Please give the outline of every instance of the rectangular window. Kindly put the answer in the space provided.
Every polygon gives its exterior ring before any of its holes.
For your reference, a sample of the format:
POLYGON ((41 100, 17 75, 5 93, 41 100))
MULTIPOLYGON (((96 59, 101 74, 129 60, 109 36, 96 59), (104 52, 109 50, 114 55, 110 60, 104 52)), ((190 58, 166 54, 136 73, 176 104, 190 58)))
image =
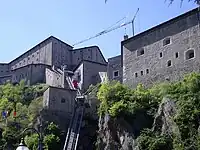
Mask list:
POLYGON ((168 37, 169 38, 165 38, 163 41, 163 46, 167 45, 171 43, 171 39, 168 37))
POLYGON ((61 103, 65 103, 66 101, 63 97, 61 100, 61 103))
POLYGON ((115 71, 114 70, 113 75, 114 78, 119 76, 119 71, 115 71))
POLYGON ((172 66, 172 64, 171 60, 168 60, 167 65, 168 67, 172 66))
POLYGON ((143 71, 141 71, 141 76, 143 76, 143 71))
POLYGON ((144 48, 140 48, 142 49, 138 49, 137 52, 137 56, 145 55, 144 54, 144 48))
POLYGON ((136 79, 138 76, 138 74, 136 72, 135 75, 136 79))
POLYGON ((179 57, 179 56, 177 51, 175 54, 176 59, 177 58, 179 57))
POLYGON ((149 74, 149 69, 146 69, 146 74, 149 74))
POLYGON ((164 57, 163 56, 163 53, 161 51, 160 53, 160 58, 164 57))

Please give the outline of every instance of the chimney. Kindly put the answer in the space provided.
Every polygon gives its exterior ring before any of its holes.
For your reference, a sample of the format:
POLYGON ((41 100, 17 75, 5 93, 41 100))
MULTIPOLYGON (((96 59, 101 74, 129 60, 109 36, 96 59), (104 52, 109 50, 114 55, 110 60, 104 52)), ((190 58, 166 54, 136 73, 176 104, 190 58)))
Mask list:
POLYGON ((128 39, 128 35, 124 35, 124 40, 127 40, 128 39))

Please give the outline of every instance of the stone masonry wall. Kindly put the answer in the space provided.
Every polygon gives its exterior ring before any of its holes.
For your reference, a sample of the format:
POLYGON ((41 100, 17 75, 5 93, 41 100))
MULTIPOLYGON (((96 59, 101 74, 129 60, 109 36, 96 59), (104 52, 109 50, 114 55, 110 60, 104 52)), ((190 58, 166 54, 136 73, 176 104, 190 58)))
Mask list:
POLYGON ((72 55, 72 64, 77 66, 80 63, 84 60, 92 61, 95 62, 103 64, 106 64, 106 62, 100 50, 97 46, 90 46, 92 47, 87 47, 73 50, 71 51, 72 55))
POLYGON ((71 57, 71 52, 70 52, 72 49, 73 48, 69 45, 61 41, 56 39, 52 39, 52 50, 53 48, 52 53, 53 53, 52 56, 52 64, 57 67, 60 67, 64 65, 70 65, 71 63, 72 55, 71 57))
POLYGON ((84 61, 83 64, 83 68, 84 66, 83 70, 84 74, 83 72, 83 86, 84 84, 83 89, 84 91, 88 89, 88 88, 91 84, 96 85, 96 84, 101 82, 101 78, 100 77, 99 72, 106 72, 107 70, 107 65, 105 65, 98 63, 88 61, 84 61))
POLYGON ((122 42, 123 64, 123 83, 135 88, 138 83, 142 83, 147 86, 151 85, 156 82, 164 81, 169 80, 167 81, 179 80, 184 74, 189 73, 193 71, 200 71, 200 33, 198 13, 197 9, 188 13, 183 16, 166 23, 162 25, 155 29, 139 35, 132 39, 122 42), (194 58, 186 60, 187 50, 194 50, 194 58), (166 38, 169 38, 170 40, 169 44, 163 45, 166 38), (137 56, 141 49, 145 50, 143 55, 137 56), (168 66, 169 61, 171 61, 171 66, 168 66))
POLYGON ((33 65, 28 65, 24 67, 22 67, 14 70, 13 69, 11 74, 12 76, 12 82, 17 83, 18 83, 22 80, 25 80, 27 83, 33 85, 31 84, 41 83, 45 83, 45 69, 49 67, 49 66, 41 64, 37 64, 33 65))
POLYGON ((44 93, 43 101, 43 105, 44 109, 47 109, 52 111, 65 112, 67 116, 67 114, 72 114, 75 104, 76 91, 75 90, 59 88, 55 87, 49 87, 44 93))
POLYGON ((46 84, 54 87, 62 87, 62 74, 54 70, 50 69, 47 68, 45 72, 46 80, 46 84))
POLYGON ((9 66, 11 70, 17 69, 18 68, 23 67, 30 64, 41 64, 52 65, 52 45, 51 38, 42 42, 34 47, 30 50, 20 56, 14 60, 9 63, 9 66))
POLYGON ((0 63, 0 77, 6 75, 10 74, 9 73, 9 65, 5 63, 0 63))
POLYGON ((110 80, 116 80, 120 82, 122 82, 122 78, 123 74, 122 69, 121 59, 121 55, 114 57, 108 59, 108 70, 107 68, 108 78, 110 80), (115 76, 116 71, 117 73, 118 71, 117 75, 118 73, 118 76, 115 76))

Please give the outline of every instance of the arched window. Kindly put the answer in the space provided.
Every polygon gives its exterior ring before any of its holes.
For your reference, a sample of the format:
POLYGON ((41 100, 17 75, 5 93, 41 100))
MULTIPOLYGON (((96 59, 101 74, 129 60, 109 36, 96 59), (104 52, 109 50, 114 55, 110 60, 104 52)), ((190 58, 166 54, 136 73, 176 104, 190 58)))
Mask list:
POLYGON ((195 54, 193 49, 189 49, 191 50, 186 51, 185 56, 186 61, 187 60, 191 59, 195 57, 195 54))

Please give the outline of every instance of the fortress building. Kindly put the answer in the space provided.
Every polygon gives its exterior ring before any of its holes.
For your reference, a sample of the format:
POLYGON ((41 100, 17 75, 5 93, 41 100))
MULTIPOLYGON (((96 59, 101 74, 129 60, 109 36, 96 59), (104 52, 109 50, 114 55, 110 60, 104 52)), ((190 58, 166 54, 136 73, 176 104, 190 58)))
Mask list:
POLYGON ((150 86, 157 82, 180 80, 185 74, 195 71, 196 72, 200 72, 200 13, 198 8, 192 10, 161 24, 143 32, 130 38, 125 37, 125 40, 121 42, 121 57, 119 56, 108 59, 108 75, 110 80, 116 79, 131 87, 136 87, 138 83, 142 83, 146 86, 150 86))
MULTIPOLYGON (((157 82, 180 80, 185 74, 195 71, 196 72, 200 72, 200 13, 198 8, 192 10, 161 24, 130 38, 126 35, 121 43, 121 55, 110 58, 106 61, 100 50, 97 46, 94 46, 76 49, 62 41, 52 36, 43 41, 25 53, 8 63, 0 63, 0 84, 2 84, 9 80, 13 83, 17 83, 23 79, 30 85, 38 83, 45 83, 49 85, 48 89, 44 93, 43 105, 45 112, 47 110, 46 117, 52 119, 57 119, 58 124, 63 124, 64 129, 69 122, 70 118, 72 115, 76 104, 75 99, 79 90, 83 93, 87 90, 90 85, 109 80, 116 80, 131 87, 136 87, 138 83, 141 83, 148 87, 157 82), (78 86, 78 90, 74 88, 72 84, 75 80, 78 86), (61 115, 61 119, 57 117, 61 115)), ((95 110, 96 103, 92 109, 95 110)))
POLYGON ((98 77, 98 72, 105 71, 107 70, 107 63, 99 48, 96 46, 87 47, 78 49, 73 49, 73 47, 56 38, 51 36, 35 46, 31 49, 26 52, 15 59, 8 63, 0 63, 0 84, 5 83, 8 79, 13 83, 17 83, 21 80, 24 79, 27 83, 31 85, 37 83, 43 83, 52 84, 59 87, 61 84, 60 80, 61 76, 60 72, 58 70, 62 70, 62 66, 66 65, 69 70, 78 72, 81 79, 81 85, 82 89, 86 89, 91 83, 95 83, 98 77))

